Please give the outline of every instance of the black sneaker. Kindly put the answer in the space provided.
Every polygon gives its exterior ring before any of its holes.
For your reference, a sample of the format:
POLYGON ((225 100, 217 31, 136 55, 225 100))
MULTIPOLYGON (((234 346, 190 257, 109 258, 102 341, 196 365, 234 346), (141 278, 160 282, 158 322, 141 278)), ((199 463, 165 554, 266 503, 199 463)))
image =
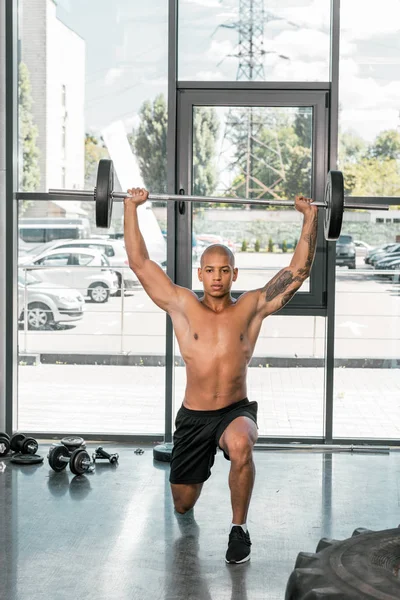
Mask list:
POLYGON ((226 554, 226 563, 233 564, 243 563, 250 560, 250 549, 251 543, 249 533, 244 531, 241 526, 233 526, 229 536, 228 548, 226 554))

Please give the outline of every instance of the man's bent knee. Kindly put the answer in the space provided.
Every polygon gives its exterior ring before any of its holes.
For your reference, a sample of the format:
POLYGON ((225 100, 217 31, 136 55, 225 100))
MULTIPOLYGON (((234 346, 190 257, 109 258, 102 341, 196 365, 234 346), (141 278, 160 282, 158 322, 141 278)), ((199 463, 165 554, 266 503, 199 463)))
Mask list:
POLYGON ((243 464, 248 463, 252 461, 252 455, 254 444, 253 440, 247 435, 239 434, 230 440, 227 446, 227 453, 231 461, 236 463, 243 464))
POLYGON ((179 513, 180 514, 184 514, 191 510, 193 507, 195 503, 187 504, 189 503, 183 503, 179 501, 174 501, 174 505, 175 511, 179 513))
POLYGON ((184 514, 193 508, 197 500, 200 495, 203 484, 194 484, 190 485, 178 484, 171 484, 171 488, 174 504, 175 509, 179 514, 184 514))

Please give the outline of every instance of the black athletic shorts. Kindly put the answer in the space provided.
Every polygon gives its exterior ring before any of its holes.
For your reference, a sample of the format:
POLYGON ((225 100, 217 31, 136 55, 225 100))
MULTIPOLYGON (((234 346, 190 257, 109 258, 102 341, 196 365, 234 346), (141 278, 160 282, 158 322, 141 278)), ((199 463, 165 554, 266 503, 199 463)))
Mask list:
MULTIPOLYGON (((171 462, 170 482, 174 484, 187 484, 202 483, 209 478, 214 461, 219 439, 226 428, 232 421, 238 417, 244 416, 249 418, 257 424, 257 412, 258 406, 257 402, 251 402, 247 398, 221 409, 211 411, 191 410, 182 405, 177 414, 175 422, 176 430, 173 437, 173 446, 171 462)), ((224 453, 225 458, 229 461, 229 457, 224 453)))

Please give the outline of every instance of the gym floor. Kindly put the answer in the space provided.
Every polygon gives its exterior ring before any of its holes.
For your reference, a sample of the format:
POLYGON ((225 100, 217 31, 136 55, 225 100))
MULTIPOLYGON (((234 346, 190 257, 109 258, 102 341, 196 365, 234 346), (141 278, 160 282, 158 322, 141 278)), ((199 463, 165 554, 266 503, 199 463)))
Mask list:
MULTIPOLYGON (((382 453, 367 453, 255 450, 257 476, 248 522, 253 545, 251 562, 241 565, 226 565, 224 560, 231 517, 227 478, 230 464, 218 452, 213 471, 194 510, 183 516, 174 513, 168 482, 169 464, 153 463, 152 450, 145 447, 142 455, 134 454, 135 446, 104 444, 106 451, 120 453, 119 466, 113 467, 107 462, 98 462, 94 473, 76 477, 67 469, 59 473, 52 472, 47 462, 37 466, 20 466, 12 464, 7 458, 0 459, 0 598, 7 600, 68 600, 72 597, 99 600, 283 600, 287 581, 299 551, 313 552, 321 537, 346 538, 359 526, 377 530, 396 527, 399 523, 400 481, 400 452, 382 453)), ((47 457, 48 445, 40 444, 39 453, 47 457)), ((91 443, 88 447, 90 455, 97 444, 91 443)))

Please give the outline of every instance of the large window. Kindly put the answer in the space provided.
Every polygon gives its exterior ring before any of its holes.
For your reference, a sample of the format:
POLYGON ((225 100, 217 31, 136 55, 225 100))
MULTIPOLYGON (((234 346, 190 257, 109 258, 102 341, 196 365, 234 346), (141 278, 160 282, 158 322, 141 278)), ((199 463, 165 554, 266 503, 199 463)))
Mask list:
POLYGON ((340 84, 339 145, 339 166, 344 171, 346 193, 355 196, 400 196, 400 152, 399 111, 400 77, 399 62, 400 46, 398 20, 393 16, 399 14, 400 4, 399 0, 383 0, 379 5, 379 10, 368 10, 362 0, 341 3, 340 84))
MULTIPOLYGON (((399 287, 400 265, 400 243, 395 243, 388 228, 385 243, 374 245, 364 242, 373 238, 376 225, 370 227, 371 234, 364 228, 362 240, 354 235, 342 235, 337 246, 336 292, 336 320, 335 343, 336 366, 335 373, 333 434, 336 438, 367 439, 400 439, 399 419, 400 405, 400 375, 398 360, 400 353, 399 331, 400 317, 399 287), (349 257, 354 253, 354 258, 349 257)), ((380 230, 383 237, 385 224, 380 230)))
POLYGON ((267 0, 179 0, 179 79, 193 81, 329 81, 330 11, 330 0, 267 0))
MULTIPOLYGON (((165 315, 149 300, 129 267, 123 240, 123 204, 115 202, 110 230, 95 229, 94 202, 54 201, 19 201, 18 313, 19 325, 19 379, 18 428, 26 430, 91 432, 158 433, 164 432, 165 354, 165 315), (151 379, 151 391, 152 403, 143 400, 149 393, 144 389, 151 379)), ((164 192, 166 187, 167 75, 167 3, 158 0, 149 6, 119 0, 100 5, 95 1, 19 0, 19 19, 20 59, 18 67, 19 85, 19 190, 31 192, 52 188, 91 189, 95 187, 98 160, 112 158, 116 175, 115 188, 125 190, 133 186, 146 186, 154 192, 164 192), (149 44, 149 39, 157 39, 157 44, 149 44)), ((140 209, 140 223, 151 257, 165 268, 167 224, 165 204, 158 203, 157 210, 150 204, 140 209)))

